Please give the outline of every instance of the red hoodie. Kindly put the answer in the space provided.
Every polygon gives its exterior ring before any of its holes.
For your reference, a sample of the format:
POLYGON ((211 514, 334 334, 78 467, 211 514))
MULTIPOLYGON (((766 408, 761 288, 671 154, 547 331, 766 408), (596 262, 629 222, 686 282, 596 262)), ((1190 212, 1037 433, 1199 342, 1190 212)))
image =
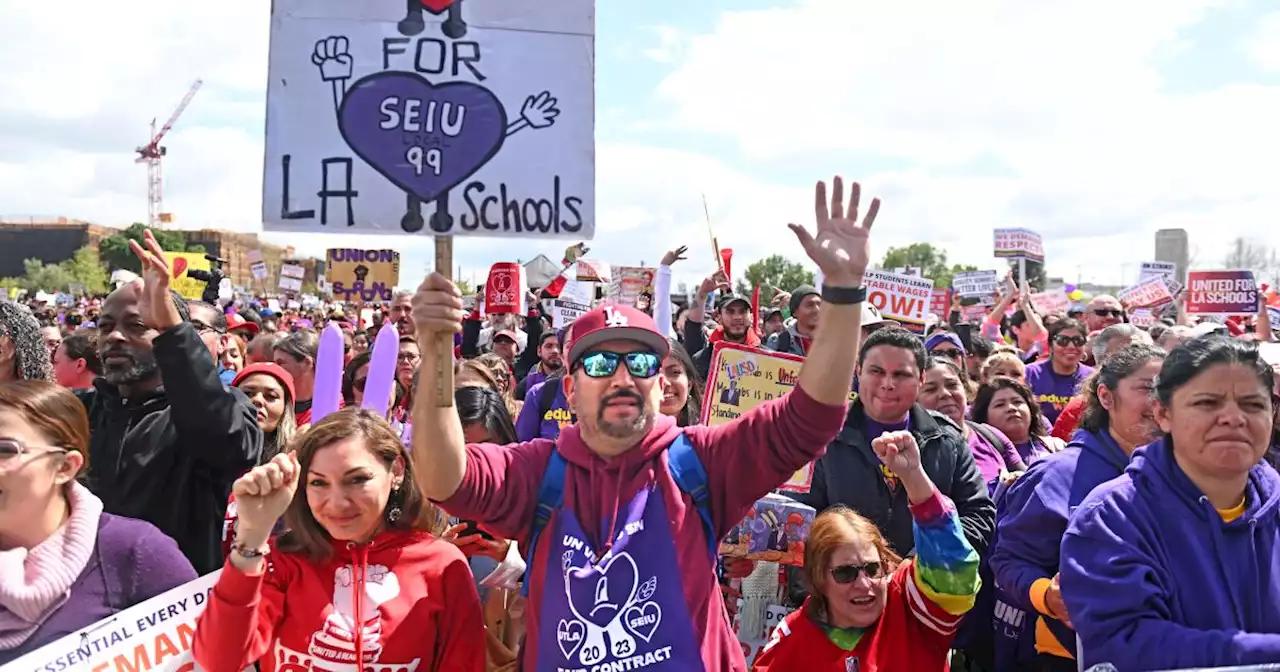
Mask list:
MULTIPOLYGON (((484 524, 497 536, 518 540, 527 558, 538 489, 552 450, 557 448, 566 461, 563 508, 576 514, 592 548, 601 548, 599 532, 642 488, 654 483, 667 509, 677 561, 684 579, 684 596, 706 671, 746 670, 742 650, 730 628, 697 509, 671 478, 663 454, 680 432, 684 431, 707 472, 711 518, 719 539, 741 520, 753 503, 793 475, 797 469, 820 456, 843 425, 845 407, 820 404, 798 387, 791 393, 755 408, 736 421, 715 427, 697 426, 679 428, 672 417, 660 416, 649 434, 633 449, 608 462, 584 445, 577 424, 565 427, 556 442, 544 439, 506 446, 483 444, 467 446, 467 470, 457 492, 441 505, 453 515, 484 524)), ((532 559, 531 584, 525 613, 527 637, 522 657, 525 670, 535 670, 539 646, 556 646, 555 642, 538 642, 539 616, 544 590, 539 579, 545 575, 550 533, 542 535, 532 559)), ((554 530, 554 521, 543 530, 554 530)))
POLYGON ((392 531, 379 534, 370 545, 334 542, 334 556, 318 564, 298 554, 275 551, 274 541, 268 569, 262 576, 250 577, 227 563, 198 622, 193 650, 196 662, 207 672, 237 672, 258 660, 262 672, 296 672, 351 666, 359 650, 367 668, 382 672, 483 671, 485 658, 484 628, 478 595, 464 555, 452 544, 422 532, 392 531), (360 642, 352 636, 354 615, 358 612, 362 631, 360 642))

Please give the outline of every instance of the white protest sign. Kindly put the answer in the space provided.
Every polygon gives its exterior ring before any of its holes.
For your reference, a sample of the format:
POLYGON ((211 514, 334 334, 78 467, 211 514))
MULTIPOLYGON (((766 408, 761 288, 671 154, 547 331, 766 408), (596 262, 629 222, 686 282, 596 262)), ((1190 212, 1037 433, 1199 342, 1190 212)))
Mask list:
POLYGON ((552 299, 550 302, 550 312, 553 328, 558 329, 566 326, 590 310, 589 304, 582 304, 560 299, 552 299))
POLYGON ((953 275, 952 286, 956 294, 964 298, 988 298, 997 292, 999 283, 997 270, 976 271, 960 272, 953 275))
POLYGON ((591 305, 595 298, 595 285, 589 282, 573 280, 567 280, 561 290, 558 299, 572 303, 591 305))
POLYGON ((594 234, 594 0, 545 0, 541 2, 476 2, 472 0, 434 0, 419 2, 355 2, 349 0, 273 0, 271 18, 263 197, 263 226, 268 231, 472 235, 534 239, 557 237, 588 239, 594 234))
POLYGON ((1121 290, 1116 297, 1123 306, 1127 309, 1156 306, 1173 300, 1173 296, 1170 292, 1164 276, 1154 276, 1137 284, 1121 290))
POLYGON ((281 266, 278 288, 282 290, 294 292, 300 292, 302 288, 302 284, 305 273, 304 266, 297 264, 286 263, 281 266))
POLYGON ((1036 311, 1041 315, 1045 315, 1055 312, 1067 312, 1069 308, 1069 300, 1064 290, 1054 290, 1045 292, 1035 293, 1030 295, 1029 299, 1036 311))
POLYGON ((194 668, 191 651, 195 634, 195 625, 220 574, 219 570, 145 601, 74 633, 65 636, 5 665, 6 670, 22 671, 65 670, 131 670, 137 672, 188 672, 194 668))
POLYGON ((246 257, 250 264, 251 272, 256 281, 260 281, 265 280, 268 275, 268 269, 265 263, 261 250, 257 249, 253 249, 246 252, 246 257))
POLYGON ((1176 273, 1176 264, 1172 262, 1151 261, 1141 262, 1139 277, 1139 282, 1144 281, 1154 277, 1166 277, 1174 280, 1176 273))
POLYGON ((1128 313, 1128 320, 1130 324, 1140 328, 1148 328, 1152 326, 1158 321, 1151 308, 1138 308, 1128 313))
POLYGON ((1028 229, 1018 228, 994 229, 994 256, 1001 258, 1023 258, 1039 262, 1044 262, 1044 254, 1041 235, 1028 229))
POLYGON ((934 280, 886 272, 869 270, 864 274, 864 285, 867 291, 867 300, 878 309, 884 317, 901 322, 905 328, 922 333, 927 318, 934 280))

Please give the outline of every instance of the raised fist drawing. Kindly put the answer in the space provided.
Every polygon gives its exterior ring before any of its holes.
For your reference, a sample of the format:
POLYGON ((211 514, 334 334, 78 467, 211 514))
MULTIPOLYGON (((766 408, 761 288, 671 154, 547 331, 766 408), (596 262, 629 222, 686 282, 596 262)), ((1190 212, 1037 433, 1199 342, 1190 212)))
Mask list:
POLYGON ((316 42, 315 50, 312 56, 312 62, 320 68, 322 79, 327 82, 351 79, 353 72, 353 60, 349 52, 349 41, 347 37, 341 36, 330 36, 316 42))
POLYGON ((550 127, 560 112, 556 106, 558 101, 546 90, 535 96, 529 96, 525 101, 521 109, 521 117, 531 127, 536 129, 550 127))

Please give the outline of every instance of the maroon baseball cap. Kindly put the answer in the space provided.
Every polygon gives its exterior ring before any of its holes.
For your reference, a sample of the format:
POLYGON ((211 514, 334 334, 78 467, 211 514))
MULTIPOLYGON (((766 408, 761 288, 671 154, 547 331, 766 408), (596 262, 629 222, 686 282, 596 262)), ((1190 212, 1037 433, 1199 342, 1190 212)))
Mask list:
POLYGON ((569 362, 573 363, 602 343, 614 340, 630 340, 644 345, 665 359, 670 350, 667 338, 660 333, 652 317, 633 307, 622 305, 605 305, 587 312, 574 321, 568 334, 569 344, 567 350, 569 362))

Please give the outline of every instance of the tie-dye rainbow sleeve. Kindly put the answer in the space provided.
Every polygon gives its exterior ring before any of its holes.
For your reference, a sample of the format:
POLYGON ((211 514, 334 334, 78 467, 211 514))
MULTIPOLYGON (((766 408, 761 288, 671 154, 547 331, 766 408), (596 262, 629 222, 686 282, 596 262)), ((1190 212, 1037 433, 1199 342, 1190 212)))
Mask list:
POLYGON ((936 605, 948 614, 958 616, 965 614, 973 607, 980 585, 979 572, 979 556, 966 539, 955 507, 952 501, 935 490, 932 498, 918 505, 911 506, 914 523, 915 552, 913 584, 923 598, 936 605))

